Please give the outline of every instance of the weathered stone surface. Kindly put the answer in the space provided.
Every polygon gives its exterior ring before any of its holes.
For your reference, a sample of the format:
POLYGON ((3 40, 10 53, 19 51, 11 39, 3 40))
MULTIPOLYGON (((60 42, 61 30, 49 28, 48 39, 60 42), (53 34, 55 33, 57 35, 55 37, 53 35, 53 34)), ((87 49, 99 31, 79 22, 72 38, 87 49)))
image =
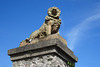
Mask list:
POLYGON ((61 23, 61 19, 59 18, 60 14, 60 12, 59 8, 55 7, 52 7, 48 9, 48 16, 45 17, 45 21, 41 27, 39 27, 41 28, 33 32, 32 33, 29 38, 28 38, 20 43, 20 47, 23 46, 27 45, 28 43, 28 46, 31 42, 32 40, 32 43, 35 42, 39 41, 42 37, 42 39, 50 35, 58 33, 59 35, 59 30, 61 23), (25 41, 26 41, 26 42, 25 43, 25 41))
POLYGON ((58 34, 52 34, 54 35, 50 35, 44 38, 32 40, 31 43, 27 43, 26 41, 22 42, 23 43, 19 46, 21 47, 27 45, 35 44, 36 43, 42 41, 49 40, 57 38, 63 42, 63 43, 67 45, 67 41, 62 37, 58 34))
POLYGON ((50 54, 41 56, 37 57, 34 57, 22 60, 14 61, 13 63, 13 67, 68 67, 68 66, 65 61, 60 58, 57 56, 53 54, 49 55, 50 54))
POLYGON ((36 43, 42 41, 49 40, 57 38, 63 42, 63 43, 67 45, 67 41, 58 34, 52 34, 54 35, 50 35, 44 38, 40 39, 34 40, 30 43, 28 45, 36 43))
POLYGON ((44 40, 37 43, 25 46, 16 48, 14 49, 8 50, 8 55, 12 56, 11 57, 11 60, 15 60, 22 59, 26 57, 29 57, 41 55, 45 54, 54 53, 59 54, 57 55, 61 56, 67 60, 68 58, 67 57, 69 57, 69 59, 71 59, 76 62, 77 62, 78 59, 74 54, 67 46, 68 45, 65 45, 62 41, 57 38, 49 40, 45 40, 44 42, 44 40))
POLYGON ((48 41, 48 39, 46 40, 42 40, 36 43, 25 46, 12 49, 8 50, 8 56, 9 54, 12 62, 13 60, 13 67, 70 67, 66 64, 67 62, 67 61, 72 63, 73 64, 78 61, 78 59, 74 54, 67 46, 61 39, 60 37, 60 40, 58 36, 61 36, 59 35, 56 36, 52 38, 52 36, 50 40, 50 37, 48 41))

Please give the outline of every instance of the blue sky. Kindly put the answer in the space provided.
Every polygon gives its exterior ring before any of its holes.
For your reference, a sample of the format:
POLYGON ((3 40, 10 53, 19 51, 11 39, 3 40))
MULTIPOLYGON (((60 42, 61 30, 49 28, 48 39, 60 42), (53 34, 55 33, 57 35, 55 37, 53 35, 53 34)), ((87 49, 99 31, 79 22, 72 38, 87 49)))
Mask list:
POLYGON ((58 7, 61 11, 61 15, 60 17, 62 21, 62 22, 59 32, 60 30, 60 35, 67 40, 68 46, 74 53, 79 59, 80 60, 76 63, 76 67, 98 67, 100 63, 100 42, 100 0, 0 0, 0 47, 0 67, 12 67, 12 61, 11 63, 10 58, 7 54, 7 50, 14 48, 19 47, 20 42, 25 39, 28 38, 31 33, 36 30, 39 29, 45 20, 45 16, 47 15, 47 11, 49 7, 53 7, 54 6, 58 7))

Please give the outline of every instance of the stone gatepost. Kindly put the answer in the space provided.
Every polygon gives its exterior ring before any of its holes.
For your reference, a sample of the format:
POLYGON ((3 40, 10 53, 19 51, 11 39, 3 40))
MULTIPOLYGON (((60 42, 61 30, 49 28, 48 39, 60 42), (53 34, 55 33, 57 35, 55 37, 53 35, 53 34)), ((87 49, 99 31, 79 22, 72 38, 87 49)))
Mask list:
MULTIPOLYGON (((46 40, 43 40, 33 44, 24 46, 22 47, 20 47, 8 50, 8 55, 10 56, 11 60, 13 63, 13 67, 75 67, 75 62, 79 61, 78 60, 78 59, 74 54, 67 46, 63 41, 62 39, 64 39, 59 35, 58 35, 54 38, 50 38, 46 40)), ((56 35, 52 35, 48 37, 51 37, 52 36, 52 37, 56 35)))
POLYGON ((48 9, 48 16, 45 17, 45 21, 42 26, 41 26, 39 30, 34 31, 30 36, 30 37, 24 40, 20 43, 20 47, 8 50, 8 55, 10 56, 11 60, 13 63, 13 67, 75 67, 75 62, 79 61, 78 60, 78 59, 74 54, 67 46, 67 41, 59 35, 59 30, 61 23, 61 19, 59 18, 60 14, 60 12, 61 12, 59 8, 55 7, 52 7, 48 9))

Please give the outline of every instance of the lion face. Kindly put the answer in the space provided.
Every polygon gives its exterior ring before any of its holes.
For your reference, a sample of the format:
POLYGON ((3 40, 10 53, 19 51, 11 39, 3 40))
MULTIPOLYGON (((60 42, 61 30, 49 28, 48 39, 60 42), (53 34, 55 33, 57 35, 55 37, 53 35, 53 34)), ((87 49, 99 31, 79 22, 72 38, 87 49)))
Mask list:
POLYGON ((59 18, 60 14, 60 12, 61 12, 59 8, 56 7, 52 7, 48 9, 48 15, 55 18, 59 18))

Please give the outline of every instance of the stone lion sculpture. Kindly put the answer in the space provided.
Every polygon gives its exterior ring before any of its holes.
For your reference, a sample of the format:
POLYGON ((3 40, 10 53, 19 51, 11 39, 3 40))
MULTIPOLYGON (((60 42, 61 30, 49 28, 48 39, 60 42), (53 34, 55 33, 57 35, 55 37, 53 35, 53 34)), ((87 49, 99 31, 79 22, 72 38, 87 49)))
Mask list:
POLYGON ((33 32, 32 33, 29 38, 28 38, 25 40, 21 42, 20 47, 23 43, 24 45, 30 43, 31 43, 31 41, 44 38, 47 36, 54 34, 57 34, 55 33, 59 34, 59 30, 61 22, 61 19, 59 18, 60 14, 60 12, 59 8, 55 7, 52 7, 48 9, 48 16, 45 17, 45 21, 41 27, 39 27, 41 28, 33 32))

